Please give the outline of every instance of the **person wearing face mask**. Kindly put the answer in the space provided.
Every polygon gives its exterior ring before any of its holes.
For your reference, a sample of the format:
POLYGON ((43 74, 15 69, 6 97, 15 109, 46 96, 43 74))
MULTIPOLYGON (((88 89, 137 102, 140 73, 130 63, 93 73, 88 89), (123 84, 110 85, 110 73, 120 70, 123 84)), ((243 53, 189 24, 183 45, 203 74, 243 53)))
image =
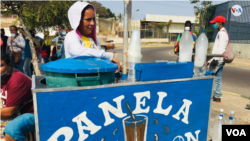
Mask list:
POLYGON ((1 38, 3 42, 3 44, 1 46, 1 51, 6 52, 7 42, 8 38, 9 37, 5 36, 5 32, 4 29, 1 29, 1 38))
POLYGON ((89 56, 101 58, 109 60, 117 64, 119 68, 116 72, 120 71, 120 64, 118 60, 114 57, 112 53, 108 53, 101 49, 101 46, 96 36, 96 15, 95 10, 93 6, 86 2, 82 2, 78 1, 79 2, 75 2, 69 9, 68 12, 68 16, 70 24, 73 30, 68 33, 65 38, 64 43, 65 57, 67 58, 81 56, 89 56))
POLYGON ((23 73, 24 58, 23 54, 24 55, 23 49, 25 48, 25 42, 23 36, 17 33, 18 30, 16 26, 12 25, 13 26, 10 26, 11 37, 8 38, 7 43, 6 53, 10 56, 12 67, 17 69, 21 72, 23 73), (15 54, 21 54, 21 58, 20 57, 16 57, 19 58, 20 58, 20 59, 13 60, 15 59, 15 56, 20 56, 15 54))
POLYGON ((12 141, 14 140, 21 141, 25 140, 25 134, 35 130, 34 114, 33 101, 31 89, 31 85, 32 83, 31 79, 16 69, 12 67, 12 65, 9 56, 5 53, 1 52, 1 94, 0 92, 1 98, 1 135, 1 139, 5 137, 5 141, 12 141))
MULTIPOLYGON (((184 28, 187 27, 191 28, 190 29, 190 32, 193 38, 193 52, 195 52, 195 47, 197 36, 196 34, 192 32, 192 25, 191 21, 186 21, 185 24, 184 28)), ((177 39, 174 45, 175 49, 174 47, 174 51, 176 54, 179 53, 179 44, 181 37, 184 32, 180 34, 177 36, 177 39)))
MULTIPOLYGON (((212 52, 212 54, 224 54, 226 48, 228 43, 229 43, 229 37, 227 32, 225 28, 223 27, 225 23, 226 19, 222 16, 218 16, 213 20, 209 22, 213 24, 214 29, 218 30, 217 36, 216 36, 212 52)), ((224 67, 225 63, 223 57, 214 57, 207 62, 207 66, 209 66, 209 71, 211 72, 215 75, 216 79, 216 86, 215 95, 213 96, 213 100, 220 104, 221 100, 220 98, 221 94, 222 78, 223 65, 224 67)))

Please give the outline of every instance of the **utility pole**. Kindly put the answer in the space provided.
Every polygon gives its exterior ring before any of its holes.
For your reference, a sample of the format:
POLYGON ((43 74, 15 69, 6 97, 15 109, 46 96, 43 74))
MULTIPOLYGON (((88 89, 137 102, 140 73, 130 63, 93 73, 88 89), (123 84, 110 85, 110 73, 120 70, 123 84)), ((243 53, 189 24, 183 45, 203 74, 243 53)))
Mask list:
POLYGON ((129 0, 129 11, 130 9, 129 14, 129 38, 131 38, 131 33, 132 35, 131 30, 131 24, 132 10, 132 0, 129 0))
POLYGON ((128 32, 129 16, 129 0, 124 0, 124 16, 123 31, 124 31, 123 34, 123 62, 122 66, 123 65, 122 76, 123 78, 125 77, 126 79, 127 75, 127 58, 128 42, 128 32))

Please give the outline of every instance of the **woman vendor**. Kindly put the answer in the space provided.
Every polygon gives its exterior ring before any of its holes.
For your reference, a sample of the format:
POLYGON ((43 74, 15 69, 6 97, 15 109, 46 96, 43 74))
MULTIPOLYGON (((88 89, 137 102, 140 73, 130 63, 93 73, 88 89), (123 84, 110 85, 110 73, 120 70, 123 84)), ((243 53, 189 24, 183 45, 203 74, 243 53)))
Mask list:
POLYGON ((106 59, 118 64, 119 69, 115 72, 118 72, 120 69, 120 64, 118 60, 114 57, 112 53, 108 53, 101 49, 101 46, 96 36, 96 17, 95 10, 93 6, 86 2, 82 2, 78 1, 71 6, 68 11, 68 16, 70 24, 73 30, 66 35, 64 42, 65 52, 65 56, 66 58, 78 56, 91 56, 106 59))

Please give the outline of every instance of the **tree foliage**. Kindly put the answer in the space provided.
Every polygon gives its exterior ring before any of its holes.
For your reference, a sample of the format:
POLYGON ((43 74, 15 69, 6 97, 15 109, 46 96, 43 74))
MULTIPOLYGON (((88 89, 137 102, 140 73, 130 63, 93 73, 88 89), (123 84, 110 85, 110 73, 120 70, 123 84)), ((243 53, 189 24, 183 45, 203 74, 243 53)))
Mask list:
POLYGON ((100 15, 99 16, 99 18, 106 18, 115 17, 115 14, 111 12, 111 10, 110 9, 103 6, 102 5, 102 4, 96 1, 86 1, 89 3, 94 6, 95 10, 96 10, 96 14, 100 15))
POLYGON ((26 6, 23 11, 22 13, 25 18, 26 21, 29 28, 31 29, 35 28, 39 30, 37 31, 46 31, 44 30, 50 27, 57 27, 57 25, 61 25, 62 24, 66 26, 66 28, 70 28, 70 24, 69 24, 67 12, 70 7, 74 2, 75 1, 37 1, 33 4, 35 5, 26 6))
POLYGON ((159 30, 160 36, 158 37, 161 37, 161 35, 163 32, 163 28, 166 27, 167 29, 167 37, 168 39, 169 28, 172 23, 172 20, 170 20, 166 23, 162 22, 158 23, 154 22, 149 23, 148 25, 154 28, 155 27, 157 27, 159 30))
MULTIPOLYGON (((69 1, 37 1, 31 5, 25 7, 23 11, 23 14, 30 29, 35 28, 39 30, 37 31, 45 31, 46 28, 51 27, 56 27, 61 24, 65 25, 66 28, 70 28, 70 24, 68 20, 68 16, 67 14, 68 10, 72 4, 76 2, 71 0, 69 1)), ((94 6, 97 14, 99 14, 99 18, 104 18, 115 17, 115 14, 111 12, 112 11, 108 8, 103 7, 101 3, 94 1, 87 1, 94 6)))
POLYGON ((208 22, 210 21, 208 21, 211 16, 211 15, 210 11, 214 9, 216 6, 212 4, 212 1, 208 1, 202 0, 204 1, 196 0, 191 0, 191 4, 196 4, 196 6, 194 6, 195 14, 197 16, 196 21, 196 23, 199 22, 199 30, 194 32, 197 34, 198 37, 200 34, 202 29, 205 29, 207 34, 208 39, 211 39, 212 38, 211 33, 214 31, 208 27, 208 22))
POLYGON ((18 15, 19 18, 22 24, 22 26, 26 35, 27 35, 29 39, 29 43, 32 55, 32 63, 34 67, 34 69, 37 75, 41 75, 41 73, 37 58, 36 52, 32 38, 31 34, 29 32, 28 25, 27 27, 26 21, 22 13, 24 8, 27 6, 33 5, 36 3, 33 1, 2 1, 1 4, 1 11, 4 11, 6 15, 10 14, 14 14, 18 15))
POLYGON ((116 17, 114 13, 113 14, 109 8, 107 8, 107 12, 109 13, 109 17, 114 17, 116 20, 116 17))
POLYGON ((195 4, 201 0, 190 0, 191 2, 191 4, 195 4))
POLYGON ((118 21, 121 22, 123 18, 123 16, 120 12, 119 15, 117 17, 118 21))

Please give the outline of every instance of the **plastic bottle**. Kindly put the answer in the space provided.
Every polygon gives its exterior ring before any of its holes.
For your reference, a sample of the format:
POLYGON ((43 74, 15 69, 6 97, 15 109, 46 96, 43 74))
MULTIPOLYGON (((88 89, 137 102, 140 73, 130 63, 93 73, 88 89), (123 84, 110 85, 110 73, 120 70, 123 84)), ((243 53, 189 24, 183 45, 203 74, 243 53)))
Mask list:
POLYGON ((193 38, 189 30, 190 29, 189 27, 185 27, 185 30, 181 37, 180 42, 179 57, 179 62, 184 62, 188 61, 191 62, 192 56, 193 42, 193 38))
POLYGON ((204 76, 206 72, 206 57, 208 45, 208 39, 205 33, 205 30, 203 30, 202 29, 201 34, 198 38, 196 42, 195 56, 194 67, 194 75, 197 76, 204 76))
POLYGON ((231 113, 229 117, 229 118, 226 123, 229 124, 237 124, 237 121, 235 117, 234 116, 234 111, 231 111, 231 113))
POLYGON ((222 117, 223 116, 219 116, 219 117, 214 126, 213 129, 212 141, 222 141, 222 125, 226 123, 224 121, 222 117))
POLYGON ((220 111, 215 118, 216 122, 218 120, 220 116, 221 116, 224 121, 225 121, 224 110, 222 109, 220 109, 220 111))

